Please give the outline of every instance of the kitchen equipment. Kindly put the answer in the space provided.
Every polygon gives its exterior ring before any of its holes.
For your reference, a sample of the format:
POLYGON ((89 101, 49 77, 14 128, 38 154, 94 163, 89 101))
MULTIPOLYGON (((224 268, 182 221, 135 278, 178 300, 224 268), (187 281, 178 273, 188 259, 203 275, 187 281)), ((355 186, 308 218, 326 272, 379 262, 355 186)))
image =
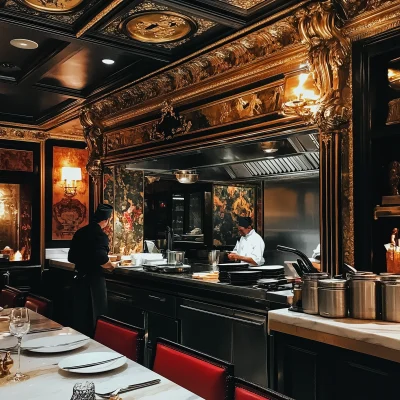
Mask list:
POLYGON ((176 251, 175 253, 175 257, 176 265, 183 265, 184 263, 185 255, 185 251, 176 251))
POLYGON ((168 226, 166 228, 166 233, 167 250, 173 251, 174 237, 174 232, 172 228, 168 226))
POLYGON ((188 265, 173 265, 165 264, 163 265, 145 265, 143 266, 143 270, 149 272, 166 273, 170 274, 181 273, 188 273, 191 271, 191 267, 188 265))
POLYGON ((213 250, 208 253, 208 256, 209 266, 210 264, 213 268, 214 271, 215 269, 219 263, 220 253, 220 251, 218 250, 213 250))
POLYGON ((262 273, 259 271, 252 271, 249 270, 245 271, 234 271, 228 272, 229 282, 232 285, 245 285, 243 286, 251 285, 255 285, 260 278, 261 280, 262 273))
POLYGON ((308 273, 303 275, 302 280, 303 280, 302 293, 302 303, 303 311, 308 314, 318 314, 318 281, 324 279, 328 279, 328 274, 324 273, 308 273))
POLYGON ((229 278, 228 273, 232 271, 241 271, 248 270, 249 268, 249 264, 247 263, 219 263, 218 266, 219 274, 219 278, 220 282, 229 282, 229 278))
POLYGON ((382 306, 382 319, 385 321, 396 322, 400 322, 400 275, 393 275, 385 277, 386 279, 381 280, 382 306))
POLYGON ((352 318, 363 319, 376 319, 379 314, 379 309, 378 309, 380 294, 378 288, 379 278, 376 274, 370 273, 368 274, 356 274, 352 275, 349 281, 349 295, 350 301, 349 305, 350 311, 350 315, 352 318))
POLYGON ((254 267, 250 266, 248 270, 254 271, 258 271, 262 273, 262 278, 267 279, 284 279, 285 277, 285 270, 284 266, 278 265, 272 265, 270 266, 260 266, 254 267))
POLYGON ((295 311, 302 311, 302 281, 298 278, 293 284, 293 296, 292 309, 295 311))
POLYGON ((318 303, 319 315, 331 318, 346 318, 348 314, 347 298, 348 288, 347 280, 341 279, 323 279, 318 281, 318 303))
POLYGON ((167 247, 167 240, 165 239, 157 239, 155 242, 158 249, 163 250, 165 250, 167 247))
POLYGON ((278 245, 277 246, 277 250, 282 252, 286 252, 293 253, 300 257, 309 273, 317 273, 320 271, 314 267, 312 263, 309 259, 304 253, 299 250, 284 246, 278 245))
POLYGON ((169 265, 177 265, 177 252, 175 251, 167 250, 167 261, 169 265))

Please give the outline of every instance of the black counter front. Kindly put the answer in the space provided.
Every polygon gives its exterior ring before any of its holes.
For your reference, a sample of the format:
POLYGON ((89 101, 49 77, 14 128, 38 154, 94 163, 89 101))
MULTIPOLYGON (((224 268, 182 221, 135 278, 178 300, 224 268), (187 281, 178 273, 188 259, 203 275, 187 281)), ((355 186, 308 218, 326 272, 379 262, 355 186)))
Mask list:
MULTIPOLYGON (((193 279, 191 274, 170 274, 147 272, 137 268, 118 268, 111 273, 105 272, 107 284, 109 316, 146 329, 146 347, 145 358, 148 366, 154 350, 153 345, 157 337, 164 337, 208 354, 234 363, 236 375, 264 386, 268 386, 268 370, 267 365, 268 353, 267 317, 270 308, 283 308, 290 293, 289 289, 279 296, 260 289, 209 282, 193 279)), ((56 289, 60 282, 67 283, 67 273, 71 283, 73 274, 73 265, 68 263, 61 265, 59 260, 55 262, 50 261, 50 273, 54 276, 50 283, 60 297, 59 302, 65 303, 65 287, 56 289)), ((68 308, 64 313, 64 317, 68 317, 68 308)), ((197 270, 203 266, 196 265, 197 270)))
POLYGON ((40 286, 41 274, 42 269, 40 265, 15 265, 12 263, 2 263, 0 266, 0 291, 5 285, 9 285, 17 288, 21 288, 27 291, 34 291, 40 286))

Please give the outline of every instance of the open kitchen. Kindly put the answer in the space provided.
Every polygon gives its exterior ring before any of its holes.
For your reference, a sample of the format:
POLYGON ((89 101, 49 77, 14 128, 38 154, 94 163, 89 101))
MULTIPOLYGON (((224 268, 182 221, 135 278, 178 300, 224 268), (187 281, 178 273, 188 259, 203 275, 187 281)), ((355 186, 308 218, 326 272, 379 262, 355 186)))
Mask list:
POLYGON ((45 353, 42 367, 54 382, 62 377, 63 396, 78 399, 80 373, 91 373, 85 388, 94 395, 108 378, 113 383, 103 398, 201 399, 286 399, 307 400, 399 398, 396 378, 400 370, 400 161, 398 127, 400 123, 400 59, 398 17, 400 1, 273 1, 253 0, 122 2, 109 7, 101 2, 91 9, 89 2, 65 3, 70 9, 57 12, 58 3, 38 6, 34 0, 25 0, 12 12, 8 5, 0 6, 6 39, 0 39, 0 52, 10 53, 10 59, 0 65, 0 87, 5 87, 0 119, 0 388, 23 397, 32 384, 39 399, 53 398, 34 352, 45 353), (223 380, 213 382, 212 367, 223 369, 223 380), (38 100, 33 108, 24 100, 28 91, 38 100), (129 382, 130 370, 148 378, 129 382), (17 319, 27 319, 22 331, 15 328, 17 319), (22 24, 29 15, 33 22, 29 28, 22 24), (110 350, 110 359, 103 360, 101 353, 110 350))

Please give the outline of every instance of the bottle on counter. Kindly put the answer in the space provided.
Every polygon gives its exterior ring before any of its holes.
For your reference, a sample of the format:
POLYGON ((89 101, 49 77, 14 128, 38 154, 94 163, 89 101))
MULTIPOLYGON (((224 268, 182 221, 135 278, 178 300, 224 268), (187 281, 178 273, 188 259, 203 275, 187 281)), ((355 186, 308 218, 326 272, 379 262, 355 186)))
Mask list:
POLYGON ((393 273, 395 268, 395 254, 396 248, 391 242, 390 245, 386 253, 386 260, 387 272, 389 273, 393 273))

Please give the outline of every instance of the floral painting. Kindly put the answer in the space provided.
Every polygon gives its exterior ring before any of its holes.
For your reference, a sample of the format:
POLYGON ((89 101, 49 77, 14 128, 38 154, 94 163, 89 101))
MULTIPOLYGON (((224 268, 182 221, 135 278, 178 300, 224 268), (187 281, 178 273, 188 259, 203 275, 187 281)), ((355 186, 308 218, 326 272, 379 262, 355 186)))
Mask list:
POLYGON ((213 185, 213 242, 214 246, 233 245, 236 243, 238 235, 237 226, 237 216, 249 216, 254 220, 255 214, 256 192, 256 188, 251 186, 229 185, 213 185))
POLYGON ((86 170, 86 165, 88 161, 88 150, 82 149, 54 146, 53 149, 53 171, 52 178, 53 182, 52 215, 52 240, 71 240, 75 232, 80 228, 88 224, 89 196, 89 176, 86 170), (81 169, 82 181, 76 181, 77 188, 74 196, 66 196, 64 192, 64 183, 61 179, 61 167, 78 167, 81 169))
POLYGON ((143 171, 135 171, 127 170, 123 165, 105 169, 103 184, 103 195, 105 203, 113 205, 114 209, 113 222, 107 232, 110 239, 110 243, 111 253, 126 255, 143 252, 144 193, 144 176, 143 171))
POLYGON ((33 151, 20 150, 8 149, 0 148, 0 170, 10 171, 33 172, 33 151))

